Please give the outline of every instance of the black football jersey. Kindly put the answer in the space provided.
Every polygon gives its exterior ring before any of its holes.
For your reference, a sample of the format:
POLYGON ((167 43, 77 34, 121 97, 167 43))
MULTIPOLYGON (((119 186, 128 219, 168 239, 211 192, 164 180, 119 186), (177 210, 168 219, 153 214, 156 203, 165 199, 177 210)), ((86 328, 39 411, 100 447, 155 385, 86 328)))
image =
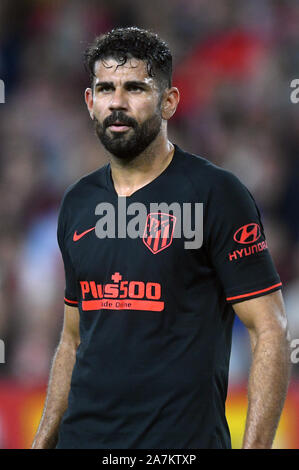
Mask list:
MULTIPOLYGON (((96 228, 101 218, 95 207, 104 202, 115 208, 116 219, 119 211, 119 198, 114 187, 109 164, 85 176, 66 190, 60 207, 57 235, 64 263, 66 280, 65 303, 79 308, 81 343, 78 348, 72 377, 67 409, 61 421, 57 448, 136 449, 176 449, 231 448, 230 435, 225 415, 225 407, 234 312, 232 304, 270 293, 281 288, 281 283, 270 256, 259 211, 250 192, 231 172, 222 169, 203 158, 185 152, 175 145, 174 156, 167 168, 155 179, 126 198, 126 206, 141 202, 146 209, 146 218, 139 237, 120 236, 99 238, 96 228), (202 244, 197 248, 187 248, 185 236, 175 236, 175 230, 181 221, 171 212, 151 211, 152 203, 162 203, 194 206, 202 202, 202 244)), ((195 224, 194 212, 190 221, 195 224)), ((128 222, 135 216, 127 215, 128 222)))

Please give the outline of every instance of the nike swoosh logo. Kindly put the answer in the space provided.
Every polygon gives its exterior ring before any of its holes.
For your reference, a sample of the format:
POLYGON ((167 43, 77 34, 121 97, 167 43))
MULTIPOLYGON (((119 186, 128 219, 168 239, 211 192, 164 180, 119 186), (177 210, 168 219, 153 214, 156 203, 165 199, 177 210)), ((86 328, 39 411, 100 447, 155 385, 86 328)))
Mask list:
POLYGON ((95 227, 91 227, 93 228, 88 229, 80 234, 77 233, 77 231, 75 231, 73 237, 73 241, 75 242, 79 240, 85 235, 89 232, 95 229, 95 227))

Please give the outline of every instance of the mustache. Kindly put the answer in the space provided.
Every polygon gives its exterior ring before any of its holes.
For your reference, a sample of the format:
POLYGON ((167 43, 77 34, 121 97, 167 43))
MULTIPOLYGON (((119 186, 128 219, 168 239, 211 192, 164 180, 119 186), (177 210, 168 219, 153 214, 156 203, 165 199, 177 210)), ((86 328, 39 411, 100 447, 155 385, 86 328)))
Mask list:
POLYGON ((116 122, 119 121, 123 124, 134 128, 138 127, 138 124, 136 120, 127 116, 124 112, 120 111, 115 111, 103 121, 103 125, 104 129, 112 125, 116 122))

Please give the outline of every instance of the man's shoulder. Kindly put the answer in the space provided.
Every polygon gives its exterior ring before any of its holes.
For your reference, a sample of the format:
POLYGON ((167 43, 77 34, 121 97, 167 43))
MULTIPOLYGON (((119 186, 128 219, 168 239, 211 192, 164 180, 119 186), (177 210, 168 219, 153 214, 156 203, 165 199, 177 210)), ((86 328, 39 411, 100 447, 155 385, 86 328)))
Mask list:
POLYGON ((199 185, 208 189, 227 189, 233 186, 243 185, 237 176, 227 169, 221 167, 202 156, 182 150, 183 149, 177 147, 181 167, 181 171, 185 173, 187 177, 189 177, 195 185, 199 185))
POLYGON ((65 190, 62 197, 61 205, 68 205, 79 198, 85 198, 90 190, 95 186, 99 188, 106 186, 106 180, 107 170, 108 164, 107 164, 89 173, 84 175, 68 186, 65 190))

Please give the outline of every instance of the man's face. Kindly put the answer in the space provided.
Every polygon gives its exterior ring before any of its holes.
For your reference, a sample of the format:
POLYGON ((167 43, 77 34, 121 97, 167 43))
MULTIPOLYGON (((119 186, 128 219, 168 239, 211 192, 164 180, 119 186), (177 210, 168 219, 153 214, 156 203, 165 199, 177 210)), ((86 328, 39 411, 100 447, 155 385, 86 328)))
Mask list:
POLYGON ((130 59, 123 65, 119 65, 115 59, 111 58, 95 63, 95 76, 92 90, 86 90, 86 100, 89 111, 94 121, 97 135, 104 146, 109 152, 117 157, 130 160, 141 154, 157 136, 161 129, 162 118, 161 111, 161 94, 155 80, 148 76, 145 62, 134 58, 130 59))

